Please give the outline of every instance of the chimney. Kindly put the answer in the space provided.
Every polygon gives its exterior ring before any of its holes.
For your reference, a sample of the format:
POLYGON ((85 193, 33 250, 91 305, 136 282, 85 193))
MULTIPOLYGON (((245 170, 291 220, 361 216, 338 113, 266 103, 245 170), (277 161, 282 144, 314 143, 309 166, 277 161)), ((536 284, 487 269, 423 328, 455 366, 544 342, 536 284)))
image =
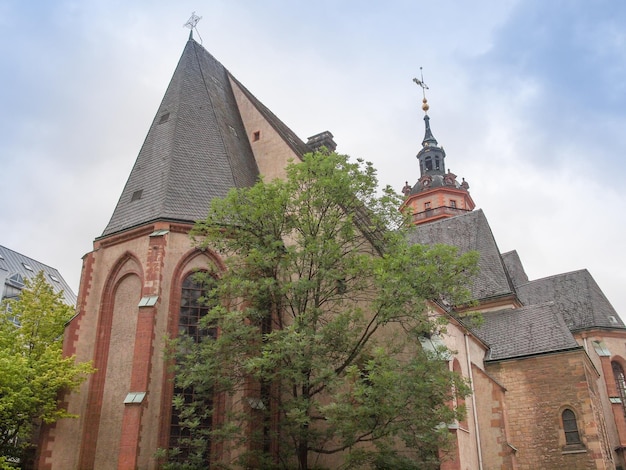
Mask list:
POLYGON ((308 138, 307 145, 310 151, 314 152, 319 150, 324 146, 329 152, 334 152, 337 146, 338 145, 334 142, 332 133, 328 131, 325 131, 308 138))

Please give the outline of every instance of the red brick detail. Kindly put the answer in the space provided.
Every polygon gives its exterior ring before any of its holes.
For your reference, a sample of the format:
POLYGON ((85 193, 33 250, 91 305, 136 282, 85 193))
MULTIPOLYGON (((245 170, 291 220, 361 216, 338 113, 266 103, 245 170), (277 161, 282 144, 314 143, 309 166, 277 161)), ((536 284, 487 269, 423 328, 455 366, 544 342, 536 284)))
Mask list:
MULTIPOLYGON (((607 390, 609 397, 619 397, 620 393, 617 388, 615 377, 612 368, 612 362, 614 361, 620 364, 626 372, 626 361, 617 355, 612 358, 606 357, 600 357, 604 377, 607 390)), ((611 405, 615 423, 617 428, 620 446, 626 447, 626 420, 624 406, 622 403, 614 403, 611 405)))
POLYGON ((143 295, 159 295, 162 278, 162 272, 165 254, 166 242, 166 237, 162 236, 148 238, 149 242, 146 271, 143 288, 143 295))
POLYGON ((94 252, 86 254, 83 260, 83 264, 77 304, 77 315, 69 323, 65 333, 63 352, 64 356, 70 356, 76 353, 76 345, 78 341, 78 333, 80 325, 80 321, 85 314, 86 301, 91 289, 95 259, 94 252))
POLYGON ((119 244, 127 241, 140 238, 153 232, 155 228, 154 225, 150 225, 146 226, 143 226, 134 230, 132 230, 113 236, 97 241, 98 247, 104 248, 119 244))
POLYGON ((79 469, 94 468, 97 441, 99 429, 110 342, 114 303, 115 290, 122 278, 129 274, 137 275, 141 279, 142 273, 134 271, 129 271, 122 272, 124 267, 129 261, 134 260, 137 267, 141 266, 136 257, 127 251, 117 262, 111 270, 106 282, 101 301, 97 330, 98 334, 96 341, 94 357, 94 365, 96 372, 92 375, 88 393, 86 409, 84 415, 85 425, 83 431, 79 456, 79 469))
MULTIPOLYGON (((132 370, 130 382, 130 391, 137 392, 147 392, 151 373, 155 321, 156 307, 139 307, 135 336, 132 370)), ((120 453, 118 459, 118 469, 136 469, 139 449, 142 413, 146 403, 127 405, 124 410, 120 448, 120 453)), ((166 243, 166 236, 148 237, 148 253, 146 270, 143 287, 143 295, 160 295, 160 290, 166 243)))
POLYGON ((142 415, 145 404, 130 404, 125 407, 124 411, 118 461, 118 470, 128 469, 133 470, 137 467, 138 450, 139 440, 139 433, 142 415))
POLYGON ((441 462, 440 465, 440 470, 461 470, 461 465, 458 442, 457 430, 451 430, 453 443, 451 449, 447 451, 439 451, 439 457, 441 462))

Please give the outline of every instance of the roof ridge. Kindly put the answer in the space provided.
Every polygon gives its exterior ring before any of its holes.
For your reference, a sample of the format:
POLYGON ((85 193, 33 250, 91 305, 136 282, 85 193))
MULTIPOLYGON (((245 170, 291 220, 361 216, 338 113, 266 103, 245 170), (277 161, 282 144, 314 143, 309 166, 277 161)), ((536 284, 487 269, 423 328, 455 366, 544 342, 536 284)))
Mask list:
POLYGON ((532 283, 535 282, 547 280, 563 276, 573 274, 582 273, 586 272, 587 274, 591 275, 587 268, 582 268, 580 269, 574 270, 556 274, 551 275, 540 278, 534 279, 522 284, 520 284, 516 287, 522 287, 532 283))

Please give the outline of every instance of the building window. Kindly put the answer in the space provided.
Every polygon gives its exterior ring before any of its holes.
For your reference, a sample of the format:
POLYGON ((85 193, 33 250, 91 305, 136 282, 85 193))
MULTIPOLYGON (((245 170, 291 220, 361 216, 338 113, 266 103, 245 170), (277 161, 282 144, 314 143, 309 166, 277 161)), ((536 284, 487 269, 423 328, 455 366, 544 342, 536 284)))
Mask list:
MULTIPOLYGON (((190 274, 183 282, 182 287, 179 320, 178 326, 180 335, 184 334, 192 338, 194 342, 199 343, 203 338, 216 336, 216 328, 203 329, 198 326, 199 320, 214 306, 205 300, 206 294, 212 286, 198 280, 195 274, 190 274)), ((179 410, 172 405, 172 410, 170 426, 170 435, 169 448, 179 450, 175 458, 180 462, 186 461, 191 452, 196 452, 190 441, 191 435, 189 427, 184 425, 179 410)), ((173 395, 182 397, 185 404, 197 402, 198 398, 193 386, 184 388, 175 385, 173 395)), ((212 420, 210 416, 198 417, 199 421, 194 430, 201 432, 211 428, 212 420)), ((209 462, 210 442, 205 447, 202 458, 205 462, 209 462)), ((214 400, 209 400, 201 405, 206 409, 212 408, 214 400)), ((211 283, 212 278, 208 278, 211 283)))
POLYGON ((424 205, 425 210, 430 210, 431 208, 431 203, 429 202, 425 202, 424 205))
POLYGON ((425 162, 426 170, 429 171, 433 169, 432 157, 429 156, 425 158, 425 162))
POLYGON ((562 413, 562 420, 565 437, 566 446, 578 446, 582 444, 577 426, 577 422, 576 417, 573 411, 569 409, 565 409, 562 413))
POLYGON ((456 201, 454 200, 450 200, 450 206, 451 208, 455 208, 457 207, 456 205, 456 201))
POLYGON ((260 140, 260 131, 254 131, 253 134, 253 141, 255 142, 260 140))
POLYGON ((612 368, 618 394, 621 399, 623 411, 626 417, 626 379, 623 368, 619 362, 612 361, 612 368))

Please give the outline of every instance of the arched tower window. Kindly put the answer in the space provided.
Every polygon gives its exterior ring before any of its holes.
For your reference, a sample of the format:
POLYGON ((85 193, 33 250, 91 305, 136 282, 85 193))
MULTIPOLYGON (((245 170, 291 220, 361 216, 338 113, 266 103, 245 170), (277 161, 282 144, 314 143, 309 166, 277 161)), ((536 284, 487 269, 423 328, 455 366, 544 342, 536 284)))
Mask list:
POLYGON ((574 413, 571 409, 565 409, 562 413, 562 419, 563 427, 565 438, 566 445, 580 445, 582 444, 578 430, 576 417, 574 413))
MULTIPOLYGON (((214 305, 206 301, 206 295, 212 286, 213 278, 207 276, 207 280, 199 281, 196 274, 190 274, 184 280, 182 284, 178 326, 178 335, 188 335, 196 344, 206 337, 216 337, 216 328, 201 329, 198 324, 200 320, 214 305)), ((192 451, 198 451, 193 449, 189 441, 190 431, 188 427, 184 426, 178 409, 173 404, 170 425, 170 438, 169 445, 170 449, 178 449, 178 453, 175 458, 180 461, 185 461, 192 451)), ((193 386, 184 388, 175 385, 174 390, 174 396, 181 397, 186 405, 197 401, 197 397, 193 386)), ((196 430, 210 429, 212 425, 211 416, 197 416, 199 423, 196 430)), ((210 444, 208 444, 203 454, 203 461, 208 463, 210 455, 210 444)), ((209 400, 201 405, 210 410, 213 406, 213 400, 209 400)))
POLYGON ((428 156, 425 159, 425 166, 427 171, 432 170, 433 168, 433 166, 432 157, 428 156))
POLYGON ((622 403, 622 408, 626 417, 626 379, 623 368, 620 363, 612 360, 612 369, 616 385, 616 388, 622 403))

